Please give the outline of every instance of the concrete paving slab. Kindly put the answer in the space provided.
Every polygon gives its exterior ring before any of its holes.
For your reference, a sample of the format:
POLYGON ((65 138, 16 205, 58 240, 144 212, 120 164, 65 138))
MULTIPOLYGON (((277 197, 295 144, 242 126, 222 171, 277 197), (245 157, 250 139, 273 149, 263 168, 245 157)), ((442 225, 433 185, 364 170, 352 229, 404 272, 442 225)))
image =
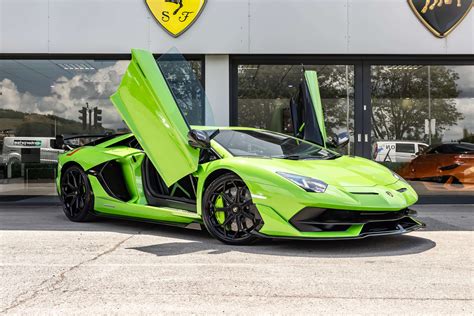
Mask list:
POLYGON ((416 207, 422 220, 427 221, 428 229, 405 235, 345 241, 267 241, 253 246, 235 247, 224 245, 208 236, 206 232, 158 225, 105 219, 91 223, 72 223, 67 220, 59 207, 23 206, 12 208, 0 208, 0 245, 1 263, 0 312, 16 314, 240 314, 246 313, 277 314, 460 314, 471 315, 473 310, 473 205, 425 205, 416 207))

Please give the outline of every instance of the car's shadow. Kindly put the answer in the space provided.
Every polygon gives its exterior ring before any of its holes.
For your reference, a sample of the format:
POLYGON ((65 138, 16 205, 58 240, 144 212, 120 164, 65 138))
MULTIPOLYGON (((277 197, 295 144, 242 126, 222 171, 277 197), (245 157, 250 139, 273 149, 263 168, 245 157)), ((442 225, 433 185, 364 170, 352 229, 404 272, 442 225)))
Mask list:
POLYGON ((68 221, 59 207, 48 207, 0 208, 0 230, 7 231, 17 230, 26 231, 50 231, 111 232, 127 234, 137 234, 167 238, 172 240, 156 244, 151 244, 130 248, 137 251, 141 251, 159 256, 174 256, 198 252, 211 255, 233 252, 279 256, 292 256, 330 258, 395 256, 415 254, 429 250, 437 246, 434 241, 411 234, 405 235, 378 237, 372 237, 356 240, 327 240, 323 241, 307 240, 285 240, 269 239, 250 246, 232 246, 226 245, 212 238, 207 232, 196 229, 188 229, 163 225, 105 218, 99 218, 97 222, 83 223, 75 223, 68 221))
MULTIPOLYGON (((436 243, 429 239, 416 236, 403 235, 401 236, 391 236, 353 240, 329 240, 321 241, 309 240, 305 241, 301 240, 265 240, 249 246, 231 246, 223 244, 213 239, 202 236, 196 240, 191 241, 169 242, 137 247, 128 248, 160 256, 175 256, 193 253, 203 253, 209 255, 223 254, 229 252, 239 252, 243 253, 276 256, 328 258, 380 257, 385 256, 395 256, 416 254, 424 252, 435 247, 436 243)), ((185 237, 189 241, 189 235, 185 237)))

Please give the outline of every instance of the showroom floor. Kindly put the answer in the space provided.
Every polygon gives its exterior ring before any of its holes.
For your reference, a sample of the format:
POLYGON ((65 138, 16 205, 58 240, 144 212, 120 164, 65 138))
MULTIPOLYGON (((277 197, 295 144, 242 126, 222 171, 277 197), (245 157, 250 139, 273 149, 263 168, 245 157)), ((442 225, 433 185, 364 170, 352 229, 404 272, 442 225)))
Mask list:
POLYGON ((67 221, 59 207, 46 204, 40 206, 0 204, 0 243, 1 263, 0 312, 32 314, 30 313, 129 314, 152 313, 239 314, 261 313, 270 314, 306 313, 435 314, 442 312, 453 314, 469 314, 473 311, 474 205, 425 205, 417 207, 420 217, 429 225, 426 230, 399 236, 347 241, 273 241, 246 247, 232 247, 221 244, 199 230, 182 229, 156 225, 104 219, 94 223, 78 224, 67 221))

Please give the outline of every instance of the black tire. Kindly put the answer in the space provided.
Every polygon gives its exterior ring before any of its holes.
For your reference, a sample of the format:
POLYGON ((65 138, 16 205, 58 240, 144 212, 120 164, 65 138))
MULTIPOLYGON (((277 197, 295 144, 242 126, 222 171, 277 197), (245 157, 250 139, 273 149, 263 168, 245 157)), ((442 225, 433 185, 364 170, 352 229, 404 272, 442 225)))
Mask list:
POLYGON ((93 210, 93 195, 91 185, 85 172, 78 166, 74 165, 62 171, 60 184, 61 192, 61 199, 63 206, 63 210, 68 219, 74 222, 85 222, 94 220, 95 216, 92 214, 93 210))
POLYGON ((202 216, 205 227, 212 236, 225 243, 233 245, 246 245, 251 244, 261 239, 252 233, 262 222, 261 217, 251 199, 250 192, 244 182, 237 175, 229 173, 219 177, 212 182, 205 191, 202 204, 202 216), (215 205, 222 204, 222 206, 215 205))

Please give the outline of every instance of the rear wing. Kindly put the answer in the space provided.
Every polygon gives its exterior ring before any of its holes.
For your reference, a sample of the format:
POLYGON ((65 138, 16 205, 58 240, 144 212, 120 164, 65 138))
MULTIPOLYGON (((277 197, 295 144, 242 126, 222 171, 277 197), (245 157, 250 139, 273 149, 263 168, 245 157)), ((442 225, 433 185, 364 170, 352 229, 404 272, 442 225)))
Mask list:
POLYGON ((114 134, 95 134, 73 135, 56 135, 56 139, 52 141, 51 147, 57 149, 61 149, 68 150, 84 146, 95 146, 99 144, 121 135, 123 135, 126 133, 118 133, 114 134))

